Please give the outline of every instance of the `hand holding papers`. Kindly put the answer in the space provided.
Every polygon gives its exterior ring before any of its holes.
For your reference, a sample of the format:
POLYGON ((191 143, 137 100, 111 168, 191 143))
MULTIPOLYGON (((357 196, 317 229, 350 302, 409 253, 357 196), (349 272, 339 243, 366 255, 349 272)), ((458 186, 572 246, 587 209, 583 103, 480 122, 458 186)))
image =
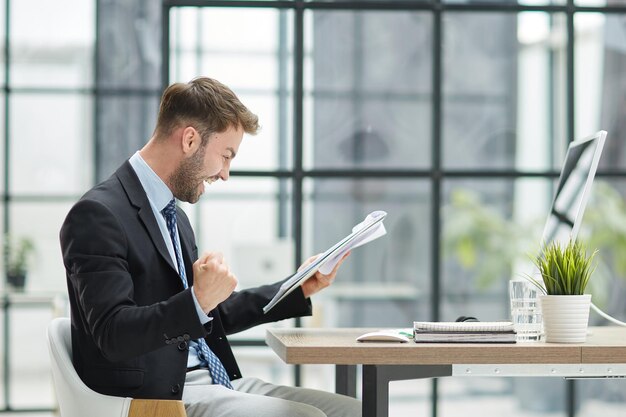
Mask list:
POLYGON ((347 252, 357 247, 361 246, 386 234, 386 231, 382 222, 387 213, 383 211, 374 211, 367 216, 364 221, 358 224, 352 229, 352 233, 348 235, 315 259, 312 263, 296 273, 283 283, 279 290, 273 298, 262 310, 266 313, 287 295, 299 286, 299 285, 318 271, 324 274, 329 274, 347 252))
POLYGON ((337 246, 336 252, 330 253, 326 261, 323 262, 319 268, 320 272, 325 275, 330 273, 347 252, 357 247, 361 246, 386 234, 386 231, 382 222, 387 213, 383 211, 374 211, 368 215, 364 221, 353 227, 352 234, 343 240, 354 237, 343 245, 341 241, 328 251, 332 251, 337 246))

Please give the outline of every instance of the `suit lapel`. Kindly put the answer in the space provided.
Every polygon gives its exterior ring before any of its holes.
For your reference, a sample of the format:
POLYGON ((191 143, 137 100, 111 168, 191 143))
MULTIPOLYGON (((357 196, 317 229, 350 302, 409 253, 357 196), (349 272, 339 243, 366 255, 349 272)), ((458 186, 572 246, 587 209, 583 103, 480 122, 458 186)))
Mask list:
POLYGON ((173 270, 177 272, 178 268, 175 266, 166 246, 146 194, 130 163, 127 161, 116 171, 116 175, 122 185, 131 204, 137 208, 139 218, 143 224, 159 254, 163 257, 173 270))

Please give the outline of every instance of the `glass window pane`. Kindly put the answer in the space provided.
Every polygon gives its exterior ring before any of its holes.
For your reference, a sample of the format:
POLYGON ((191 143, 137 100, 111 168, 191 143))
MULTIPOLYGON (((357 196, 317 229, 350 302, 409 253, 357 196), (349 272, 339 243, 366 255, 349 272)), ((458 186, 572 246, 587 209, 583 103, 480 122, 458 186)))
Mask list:
POLYGON ((577 137, 583 137, 602 129, 608 131, 607 140, 600 164, 601 167, 623 169, 626 162, 626 114, 626 84, 624 80, 624 69, 626 65, 626 16, 617 14, 577 13, 575 17, 575 106, 575 127, 577 137))
POLYGON ((626 403, 626 379, 603 379, 577 380, 575 393, 581 405, 577 415, 582 416, 596 416, 600 415, 608 417, 621 417, 624 412, 624 407, 626 403))
POLYGON ((522 417, 534 417, 565 416, 566 390, 566 381, 558 378, 534 378, 530 377, 518 378, 497 378, 493 377, 485 378, 455 378, 440 378, 441 416, 472 415, 522 417))
POLYGON ((162 88, 161 72, 162 68, 161 35, 162 17, 162 2, 154 1, 130 2, 122 0, 111 0, 106 2, 99 2, 98 13, 97 39, 98 65, 98 87, 110 89, 145 89, 159 92, 162 88))
MULTIPOLYGON (((193 206, 186 204, 185 209, 189 216, 195 231, 199 253, 206 251, 221 252, 239 281, 239 288, 247 288, 274 283, 291 275, 296 269, 291 225, 292 195, 288 180, 269 178, 250 178, 233 176, 226 182, 219 181, 209 186, 199 203, 193 206)), ((265 326, 257 326, 249 330, 233 335, 230 339, 250 338, 261 339, 265 337, 265 326)), ((279 324, 273 323, 269 326, 292 325, 291 320, 279 324)))
POLYGON ((68 314, 65 272, 59 248, 59 233, 62 222, 73 202, 56 202, 34 201, 32 202, 11 202, 9 207, 10 231, 13 236, 29 238, 34 242, 34 255, 30 260, 25 284, 26 291, 22 294, 15 294, 15 299, 10 308, 10 333, 8 339, 11 345, 9 362, 11 371, 10 388, 10 396, 11 406, 16 409, 28 408, 53 407, 55 403, 53 386, 50 372, 41 372, 50 368, 45 339, 45 328, 53 317, 68 314))
POLYGON ((175 53, 172 51, 170 59, 170 78, 171 82, 184 82, 192 79, 200 73, 197 53, 188 51, 182 51, 175 53))
POLYGON ((10 352, 9 364, 10 372, 9 384, 10 388, 10 405, 14 409, 54 408, 56 402, 51 372, 49 372, 50 366, 50 361, 46 343, 46 327, 55 316, 53 305, 33 305, 28 302, 15 302, 10 310, 10 327, 8 337, 10 352))
POLYGON ((388 235, 355 250, 345 262, 335 283, 325 292, 323 305, 317 305, 318 309, 327 310, 320 315, 326 319, 323 325, 331 327, 402 327, 420 317, 425 319, 429 317, 430 291, 430 223, 429 219, 431 199, 428 182, 420 180, 371 180, 334 178, 336 179, 308 179, 305 184, 303 231, 303 257, 322 252, 350 233, 353 226, 363 221, 367 214, 375 210, 384 210, 389 214, 384 222, 388 235))
POLYGON ((98 103, 98 130, 97 165, 98 169, 97 176, 97 181, 103 180, 111 175, 121 164, 138 150, 142 148, 152 135, 158 114, 160 95, 139 95, 129 94, 125 95, 100 96, 98 103))
POLYGON ((92 119, 93 115, 92 100, 90 96, 67 94, 22 94, 14 93, 10 99, 11 110, 10 115, 10 153, 11 162, 10 180, 11 192, 17 194, 43 194, 47 195, 74 194, 83 192, 92 184, 93 172, 93 134, 92 119))
POLYGON ((93 58, 95 39, 95 0, 60 0, 52 2, 44 0, 21 0, 11 2, 10 66, 12 86, 47 87, 88 87, 93 85, 93 58))
MULTIPOLYGON (((253 376, 265 381, 270 381, 274 384, 294 386, 293 375, 293 365, 285 364, 268 346, 258 347, 247 347, 240 346, 232 348, 242 375, 247 376, 253 376)), ((229 340, 232 342, 234 338, 229 335, 229 340)), ((325 389, 328 390, 328 385, 325 389)))
POLYGON ((305 165, 312 168, 413 168, 429 166, 430 160, 432 71, 432 16, 427 12, 378 12, 316 11, 307 15, 310 28, 304 33, 311 33, 310 46, 311 63, 305 69, 311 73, 305 74, 306 115, 307 128, 304 133, 305 165))
MULTIPOLYGON (((626 230, 621 226, 626 218, 626 179, 612 179, 596 178, 580 230, 579 237, 587 246, 589 251, 598 249, 597 257, 598 265, 589 284, 589 291, 593 296, 593 303, 610 315, 621 321, 626 321, 626 304, 624 300, 626 296, 626 263, 623 258, 623 250, 626 250, 626 230)), ((608 321, 595 314, 590 314, 590 325, 611 325, 608 321)), ((626 402, 626 397, 620 396, 621 400, 626 402)), ((602 158, 607 156, 606 150, 602 158)))
POLYGON ((245 135, 236 157, 231 164, 232 170, 244 170, 249 169, 272 170, 279 168, 285 169, 291 167, 293 142, 292 141, 292 127, 291 112, 284 112, 285 98, 281 99, 277 96, 261 94, 257 95, 239 95, 242 102, 252 111, 259 116, 261 131, 256 136, 245 135))
POLYGON ((46 291, 66 294, 65 270, 63 266, 59 243, 59 231, 66 216, 75 200, 64 202, 47 202, 43 201, 27 202, 15 202, 10 205, 10 228, 12 236, 30 238, 34 243, 34 257, 31 261, 27 276, 26 289, 30 291, 39 292, 46 291))
MULTIPOLYGON (((543 230, 554 191, 555 178, 506 180, 498 179, 447 181, 444 188, 445 204, 442 208, 443 218, 442 246, 443 250, 443 319, 451 320, 470 311, 474 315, 504 319, 508 316, 507 281, 512 277, 523 277, 534 269, 530 258, 540 245, 543 230)), ((626 181, 596 178, 594 183, 578 237, 590 251, 597 250, 598 267, 589 285, 596 304, 621 320, 626 320, 626 307, 623 302, 626 292, 626 264, 622 260, 621 252, 626 249, 626 232, 620 225, 626 221, 626 181)), ((608 324, 596 316, 591 321, 592 325, 608 324)))
POLYGON ((217 79, 226 84, 245 92, 247 89, 251 94, 255 90, 264 90, 266 95, 271 95, 277 87, 278 73, 278 69, 279 63, 274 56, 246 56, 238 53, 231 56, 223 55, 218 58, 214 56, 204 56, 199 74, 210 74, 211 77, 217 79), (241 74, 242 70, 247 72, 249 68, 254 68, 254 77, 247 76, 240 78, 235 74, 241 74))
POLYGON ((292 135, 291 112, 293 100, 291 84, 292 49, 290 45, 293 35, 290 27, 293 16, 291 11, 263 9, 176 8, 171 11, 170 57, 171 81, 185 82, 199 75, 205 75, 216 79, 230 87, 250 110, 259 116, 261 129, 257 136, 248 140, 248 157, 238 157, 235 166, 237 170, 272 170, 289 168, 292 164, 291 139, 292 135), (248 27, 245 31, 240 27, 248 27))
POLYGON ((564 135, 566 39, 564 15, 533 12, 514 14, 484 13, 461 13, 449 12, 444 17, 443 96, 443 160, 446 167, 484 169, 547 169, 560 165, 567 140, 564 135))
MULTIPOLYGON (((425 416, 432 415, 432 388, 433 384, 431 379, 417 379, 419 380, 393 381, 389 384, 389 416, 425 416)), ((441 413, 437 415, 443 416, 441 413)))
POLYGON ((289 19, 293 16, 292 12, 286 13, 271 9, 239 8, 235 9, 227 8, 207 8, 198 10, 200 14, 200 28, 202 40, 202 47, 209 51, 220 52, 232 51, 241 53, 248 52, 257 54, 275 53, 280 34, 279 22, 281 15, 289 19), (236 28, 232 25, 236 17, 237 21, 236 28), (266 36, 259 36, 261 34, 266 36))
POLYGON ((221 251, 227 260, 231 260, 233 270, 239 276, 240 286, 244 288, 260 285, 273 277, 273 282, 293 272, 294 265, 293 246, 291 239, 291 190, 289 186, 289 180, 269 178, 252 178, 232 176, 227 182, 218 181, 208 187, 200 202, 195 206, 185 205, 193 210, 190 217, 194 226, 199 251, 221 251), (255 254, 254 245, 260 250, 264 250, 262 246, 272 244, 285 255, 281 263, 275 263, 266 271, 261 270, 264 266, 262 262, 252 264, 247 261, 245 255, 249 253, 255 254), (215 213, 224 213, 218 217, 215 213))
POLYGON ((442 296, 442 321, 454 320, 461 315, 471 315, 485 321, 484 316, 494 320, 506 320, 509 316, 507 284, 509 279, 531 273, 533 269, 530 257, 539 247, 544 226, 553 194, 552 179, 519 179, 515 180, 495 179, 461 179, 446 181, 444 187, 444 205, 442 209, 442 296))
POLYGON ((303 380, 302 386, 309 388, 328 391, 332 389, 332 384, 335 378, 335 366, 331 365, 315 364, 313 365, 304 365, 300 367, 302 382, 303 380))
POLYGON ((32 408, 52 408, 55 404, 51 373, 41 371, 49 368, 49 356, 46 349, 45 330, 47 325, 54 316, 67 314, 65 276, 60 256, 58 236, 61 222, 69 208, 69 204, 36 202, 32 203, 20 203, 12 202, 10 208, 10 226, 12 237, 23 237, 32 239, 36 250, 30 260, 26 277, 26 291, 22 293, 12 293, 9 310, 8 325, 9 356, 7 359, 10 371, 9 387, 11 407, 15 409, 32 408))

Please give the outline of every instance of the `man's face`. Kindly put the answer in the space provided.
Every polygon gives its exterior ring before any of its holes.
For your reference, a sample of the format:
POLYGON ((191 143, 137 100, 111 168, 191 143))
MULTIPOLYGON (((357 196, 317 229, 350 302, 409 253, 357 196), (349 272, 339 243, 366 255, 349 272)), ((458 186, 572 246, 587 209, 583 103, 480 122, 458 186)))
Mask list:
POLYGON ((182 161, 172 174, 169 181, 174 195, 177 199, 191 203, 196 203, 205 190, 205 181, 209 184, 219 179, 226 181, 229 177, 230 163, 237 153, 243 136, 243 128, 230 128, 223 132, 212 134, 205 146, 201 146, 190 156, 182 161))

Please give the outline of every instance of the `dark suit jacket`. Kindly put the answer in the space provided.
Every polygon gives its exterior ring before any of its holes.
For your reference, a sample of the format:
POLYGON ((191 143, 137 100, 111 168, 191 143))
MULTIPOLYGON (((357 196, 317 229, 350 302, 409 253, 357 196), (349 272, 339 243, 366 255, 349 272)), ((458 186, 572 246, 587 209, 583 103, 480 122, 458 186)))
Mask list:
MULTIPOLYGON (((282 282, 234 293, 210 313, 214 319, 203 326, 199 320, 190 289, 185 290, 168 252, 146 195, 128 160, 108 179, 85 194, 71 209, 61 229, 60 237, 71 308, 73 361, 78 374, 88 386, 100 393, 138 398, 181 399, 185 379, 189 340, 203 337, 223 363, 231 379, 241 378, 240 371, 225 335, 262 323, 311 314, 311 305, 299 289, 265 315, 261 309, 275 294, 282 282)), ((184 261, 190 286, 194 283, 192 263, 198 258, 194 235, 188 219, 182 210, 177 209, 179 231, 184 261)))

